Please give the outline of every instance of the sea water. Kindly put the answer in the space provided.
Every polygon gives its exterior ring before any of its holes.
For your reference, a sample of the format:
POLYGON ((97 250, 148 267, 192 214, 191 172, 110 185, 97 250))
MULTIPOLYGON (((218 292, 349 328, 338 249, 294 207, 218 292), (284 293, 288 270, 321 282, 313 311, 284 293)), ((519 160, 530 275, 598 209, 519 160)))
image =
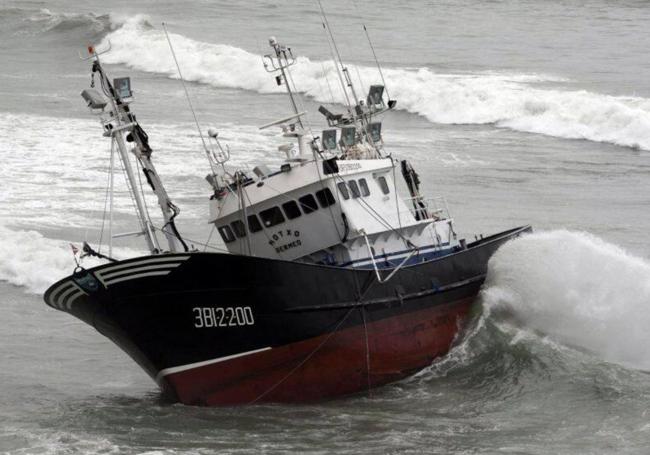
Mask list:
MULTIPOLYGON (((181 209, 177 226, 196 248, 213 252, 224 248, 207 222, 210 188, 203 178, 209 170, 161 24, 165 21, 202 128, 215 127, 232 151, 230 166, 279 166, 283 160, 277 148, 286 142, 275 129, 259 130, 259 126, 291 114, 289 101, 262 65, 269 35, 291 47, 298 61, 291 71, 313 132, 326 128, 317 106, 340 110, 344 99, 315 1, 79 1, 0 0, 0 325, 0 451, 11 453, 405 453, 646 454, 650 445, 650 249, 647 240, 650 212, 650 113, 649 5, 641 1, 412 1, 323 0, 340 52, 361 95, 381 80, 363 29, 364 23, 378 55, 390 97, 397 100, 396 110, 384 116, 384 146, 396 157, 409 159, 419 172, 425 193, 446 196, 460 236, 468 238, 531 223, 537 232, 504 245, 490 261, 488 278, 468 326, 450 354, 410 379, 363 394, 315 405, 208 409, 168 403, 134 362, 90 327, 43 304, 42 291, 74 268, 70 245, 87 241, 106 253, 109 144, 78 94, 91 83, 89 62, 78 59, 89 44, 111 51, 101 56, 111 77, 130 76, 135 96, 134 110, 150 138, 156 165, 173 200, 181 209)), ((133 206, 120 171, 116 175, 114 232, 137 230, 133 206)), ((124 259, 145 252, 141 238, 115 242, 114 255, 124 259)), ((154 197, 147 198, 154 220, 159 220, 154 197)))

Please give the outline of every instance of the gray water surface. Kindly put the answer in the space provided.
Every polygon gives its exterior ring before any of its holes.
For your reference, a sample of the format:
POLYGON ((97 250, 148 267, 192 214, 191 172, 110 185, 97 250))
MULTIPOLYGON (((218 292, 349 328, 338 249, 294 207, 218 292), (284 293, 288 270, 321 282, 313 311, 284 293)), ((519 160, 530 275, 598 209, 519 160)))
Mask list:
MULTIPOLYGON (((232 453, 647 454, 650 443, 649 309, 650 121, 649 5, 642 1, 399 1, 323 1, 346 62, 361 68, 350 72, 364 86, 380 82, 361 24, 366 23, 399 109, 384 117, 386 149, 413 162, 428 194, 446 196, 460 234, 469 238, 529 223, 544 233, 518 244, 495 259, 493 273, 466 329, 450 354, 413 378, 365 394, 313 405, 206 409, 169 403, 133 361, 90 327, 44 305, 41 294, 48 285, 74 269, 68 242, 97 244, 101 232, 109 148, 95 120, 87 112, 78 93, 90 83, 90 65, 77 57, 87 44, 111 43, 114 49, 103 57, 112 76, 132 76, 138 119, 150 134, 158 168, 175 202, 182 208, 178 229, 199 244, 209 239, 207 166, 161 30, 161 21, 168 23, 202 126, 216 126, 233 150, 233 164, 278 166, 282 161, 276 147, 284 142, 275 131, 258 131, 259 126, 289 114, 289 103, 260 65, 271 34, 303 56, 293 71, 315 132, 325 127, 315 110, 323 102, 341 110, 335 79, 324 77, 330 56, 315 2, 223 1, 0 1, 0 174, 4 175, 0 200, 0 451, 8 453, 232 453)), ((128 196, 122 191, 116 198, 116 231, 133 230, 135 220, 128 196)), ((143 246, 135 241, 120 244, 115 254, 136 254, 143 246)))

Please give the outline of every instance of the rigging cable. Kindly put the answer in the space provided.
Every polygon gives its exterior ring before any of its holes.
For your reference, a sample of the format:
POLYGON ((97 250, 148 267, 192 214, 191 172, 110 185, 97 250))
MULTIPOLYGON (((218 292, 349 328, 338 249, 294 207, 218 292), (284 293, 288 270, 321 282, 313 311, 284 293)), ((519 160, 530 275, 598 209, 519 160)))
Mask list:
POLYGON ((320 0, 317 0, 320 10, 322 19, 323 19, 322 26, 332 55, 333 63, 334 63, 344 96, 347 102, 349 112, 352 116, 356 124, 356 117, 354 114, 353 107, 349 97, 348 91, 345 87, 345 83, 341 74, 341 69, 339 68, 340 56, 337 58, 338 50, 335 43, 326 17, 320 0))
MULTIPOLYGON (((281 252, 274 248, 273 245, 272 240, 268 233, 266 229, 266 226, 262 225, 262 231, 270 245, 272 246, 274 250, 281 260, 286 260, 283 256, 281 252)), ((250 205, 253 205, 249 196, 245 189, 245 187, 242 187, 243 193, 250 205)), ((272 188, 274 191, 277 191, 272 188)), ((287 197, 288 199, 288 196, 284 196, 287 197)))
MULTIPOLYGON (((374 46, 369 35, 365 22, 362 20, 362 26, 373 56, 375 62, 383 84, 386 92, 387 99, 390 100, 388 89, 381 66, 377 57, 374 46)), ((355 10, 360 19, 362 19, 362 16, 359 11, 358 6, 356 0, 352 0, 355 10)))
POLYGON ((366 318, 366 314, 365 306, 361 306, 360 310, 363 322, 364 329, 365 343, 365 354, 367 378, 368 393, 369 397, 371 393, 371 383, 370 360, 370 351, 369 344, 368 331, 366 318))
POLYGON ((327 337, 312 351, 292 369, 284 376, 281 379, 255 398, 255 399, 248 403, 250 405, 254 404, 273 391, 292 375, 308 361, 331 339, 333 335, 337 333, 339 328, 347 319, 354 309, 354 307, 351 307, 337 324, 332 331, 328 333, 327 337))
MULTIPOLYGON (((230 252, 226 249, 220 248, 200 241, 183 236, 183 239, 192 243, 192 244, 196 244, 204 247, 205 249, 210 248, 214 250, 226 253, 230 252)), ((158 231, 163 232, 162 228, 152 225, 153 229, 158 231)))
MULTIPOLYGON (((107 207, 109 200, 112 183, 112 178, 114 143, 115 142, 111 141, 111 146, 110 165, 108 174, 107 179, 103 212, 102 218, 102 222, 100 231, 100 235, 98 243, 98 252, 101 253, 105 223, 106 219, 107 207)), ((110 247, 109 249, 109 257, 111 254, 110 247)), ((113 237, 112 236, 109 232, 109 237, 113 237)), ((112 197, 111 200, 112 203, 112 197)))
MULTIPOLYGON (((289 68, 288 64, 286 68, 286 72, 289 80, 285 82, 288 84, 290 83, 293 87, 293 91, 298 101, 300 108, 300 112, 304 112, 306 110, 301 96, 293 79, 293 77, 289 68)), ((314 137, 313 132, 310 121, 306 115, 305 117, 305 121, 307 125, 307 129, 313 140, 314 137)), ((288 61, 285 55, 285 59, 288 63, 288 61)))
POLYGON ((389 101, 390 99, 388 88, 381 66, 377 57, 376 53, 365 24, 362 24, 365 33, 370 47, 376 64, 383 84, 386 92, 386 96, 389 101))
POLYGON ((330 103, 335 105, 335 101, 328 74, 325 68, 325 66, 324 62, 321 62, 321 66, 323 73, 323 75, 327 84, 330 96, 330 103))
MULTIPOLYGON (((125 165, 122 159, 120 159, 120 163, 123 175, 127 189, 127 194, 128 192, 133 207, 136 214, 139 213, 137 207, 134 197, 134 193, 135 189, 131 187, 129 180, 127 176, 125 165)), ((142 230, 143 235, 146 231, 146 227, 144 224, 145 220, 142 220, 140 216, 137 216, 138 221, 142 230)), ((125 158, 128 159, 128 157, 125 158)))
POLYGON ((163 21, 162 26, 177 69, 180 81, 184 90, 187 101, 190 109, 202 144, 213 175, 216 175, 213 163, 210 157, 209 149, 206 143, 196 114, 184 79, 170 38, 165 24, 163 21))

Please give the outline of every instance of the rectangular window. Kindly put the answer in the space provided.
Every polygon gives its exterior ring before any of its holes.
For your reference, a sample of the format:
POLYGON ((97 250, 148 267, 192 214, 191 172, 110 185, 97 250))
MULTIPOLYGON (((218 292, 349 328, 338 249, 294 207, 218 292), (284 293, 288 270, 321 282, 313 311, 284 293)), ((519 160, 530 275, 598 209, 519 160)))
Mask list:
POLYGON ((350 180, 348 183, 352 196, 352 198, 359 198, 360 196, 360 191, 357 182, 354 180, 350 180))
POLYGON ((365 197, 370 195, 370 192, 368 187, 367 182, 365 178, 361 178, 359 181, 359 184, 361 191, 362 196, 365 197))
POLYGON ((296 202, 292 200, 282 204, 282 207, 287 218, 291 220, 301 216, 301 213, 299 208, 296 202))
POLYGON ((233 230, 237 238, 242 238, 246 236, 246 232, 244 224, 241 220, 235 220, 235 221, 231 223, 232 230, 233 230))
POLYGON ((281 223, 285 221, 285 219, 279 207, 272 207, 272 208, 262 211, 259 214, 265 227, 271 227, 281 223))
POLYGON ((337 185, 339 191, 345 200, 348 200, 350 196, 349 197, 349 192, 347 186, 345 182, 339 182, 337 185))
POLYGON ((343 127, 341 130, 341 141, 345 147, 351 147, 356 144, 357 140, 356 135, 356 127, 343 127))
POLYGON ((305 214, 311 213, 317 210, 318 208, 315 198, 310 193, 304 196, 299 198, 299 202, 302 209, 305 214))
POLYGON ((224 243, 230 243, 234 241, 235 241, 235 237, 229 225, 223 225, 225 226, 218 227, 218 231, 223 239, 224 243))
POLYGON ((388 184, 385 177, 383 176, 379 176, 377 179, 381 189, 384 194, 389 194, 390 191, 389 188, 388 184))
POLYGON ((325 208, 335 204, 335 199, 329 188, 325 188, 320 190, 315 193, 318 201, 321 207, 325 208))
POLYGON ((248 216, 248 223, 249 231, 252 233, 258 232, 262 230, 262 226, 257 216, 253 214, 248 216))

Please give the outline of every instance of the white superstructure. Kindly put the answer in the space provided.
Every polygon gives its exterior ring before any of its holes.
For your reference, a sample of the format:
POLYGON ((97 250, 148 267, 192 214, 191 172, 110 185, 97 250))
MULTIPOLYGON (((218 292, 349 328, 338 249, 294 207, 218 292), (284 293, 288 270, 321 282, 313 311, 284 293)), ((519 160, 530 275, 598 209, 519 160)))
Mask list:
MULTIPOLYGON (((258 165, 251 176, 242 171, 227 173, 221 162, 223 172, 208 177, 214 188, 210 203, 210 222, 214 223, 230 253, 342 266, 377 267, 393 267, 407 261, 427 260, 457 246, 456 237, 444 200, 427 200, 420 195, 417 175, 406 161, 399 162, 384 151, 380 124, 375 117, 394 107, 395 101, 384 101, 384 85, 371 85, 367 98, 349 106, 346 114, 335 114, 321 106, 319 111, 326 117, 329 127, 318 138, 303 125, 289 69, 296 62, 290 49, 279 44, 271 37, 270 42, 275 54, 265 56, 267 70, 280 73, 275 79, 286 86, 294 111, 293 115, 261 127, 279 126, 285 136, 296 142, 279 148, 286 154, 286 162, 275 172, 258 165), (404 178, 411 195, 407 199, 398 195, 395 178, 398 174, 404 178)), ((346 68, 342 66, 341 79, 352 89, 346 68)))

